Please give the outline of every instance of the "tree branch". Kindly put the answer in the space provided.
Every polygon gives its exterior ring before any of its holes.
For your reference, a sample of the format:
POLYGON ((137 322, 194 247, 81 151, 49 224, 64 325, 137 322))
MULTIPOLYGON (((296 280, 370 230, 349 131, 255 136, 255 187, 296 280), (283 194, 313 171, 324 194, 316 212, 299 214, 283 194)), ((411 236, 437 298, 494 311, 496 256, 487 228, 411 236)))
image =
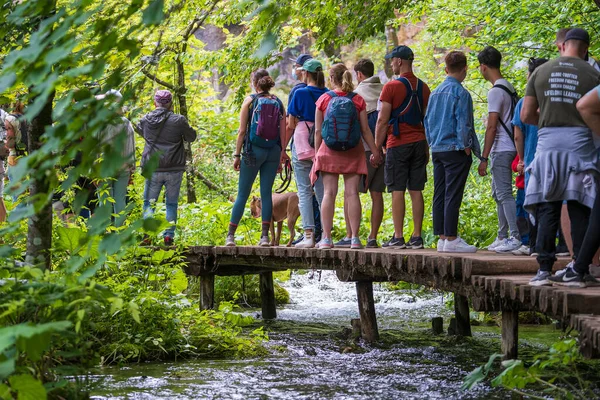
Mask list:
POLYGON ((200 172, 196 170, 192 171, 196 177, 201 181, 210 189, 214 191, 231 200, 231 195, 225 191, 223 190, 209 179, 200 172))
POLYGON ((175 92, 177 91, 176 87, 174 85, 162 80, 156 76, 152 74, 145 69, 142 69, 142 73, 148 78, 161 85, 175 92))

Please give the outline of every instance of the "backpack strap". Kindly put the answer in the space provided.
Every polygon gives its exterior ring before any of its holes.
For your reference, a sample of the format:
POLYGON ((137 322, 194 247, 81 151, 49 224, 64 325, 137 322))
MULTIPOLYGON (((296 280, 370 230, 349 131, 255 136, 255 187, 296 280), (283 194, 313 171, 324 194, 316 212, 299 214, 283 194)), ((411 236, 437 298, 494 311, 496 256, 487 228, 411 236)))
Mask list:
POLYGON ((407 114, 414 104, 415 102, 419 109, 419 113, 421 122, 422 123, 424 119, 423 106, 422 107, 423 99, 423 82, 419 79, 417 79, 417 84, 414 90, 410 82, 407 78, 401 76, 395 80, 404 84, 407 92, 403 101, 400 106, 392 110, 390 118, 389 124, 393 126, 393 131, 395 136, 399 136, 399 120, 403 115, 407 114))
MULTIPOLYGON (((501 89, 507 93, 508 93, 511 99, 510 115, 514 115, 514 111, 516 106, 516 99, 517 95, 516 91, 512 91, 504 85, 500 84, 496 84, 492 87, 501 89)), ((507 124, 503 121, 500 114, 498 120, 505 131, 514 144, 514 132, 508 128, 507 124)))
POLYGON ((347 93, 345 97, 346 97, 351 100, 356 96, 356 93, 354 92, 351 92, 347 93))
POLYGON ((333 97, 338 97, 337 93, 334 92, 336 91, 331 90, 325 93, 328 94, 330 97, 335 98, 333 97))

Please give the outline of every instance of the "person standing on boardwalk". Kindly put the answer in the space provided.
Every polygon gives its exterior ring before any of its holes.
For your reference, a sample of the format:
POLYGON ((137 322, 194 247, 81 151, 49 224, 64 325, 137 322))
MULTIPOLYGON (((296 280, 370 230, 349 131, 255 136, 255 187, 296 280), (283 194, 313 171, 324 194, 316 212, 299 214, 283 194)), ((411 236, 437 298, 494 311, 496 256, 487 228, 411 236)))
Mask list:
POLYGON ((414 52, 407 46, 401 45, 393 49, 385 58, 390 59, 394 74, 400 76, 385 84, 380 97, 381 107, 376 127, 376 149, 381 149, 385 141, 387 150, 385 161, 384 178, 388 191, 392 193, 392 212, 394 227, 394 235, 383 247, 423 249, 422 228, 424 209, 423 191, 427 180, 426 166, 429 160, 429 153, 423 122, 430 93, 430 88, 413 73, 414 52), (404 239, 405 193, 407 188, 412 201, 413 223, 413 232, 407 244, 404 239))
POLYGON ((500 69, 502 57, 499 51, 493 47, 487 46, 478 55, 479 66, 482 76, 493 85, 488 94, 488 120, 486 130, 484 147, 482 153, 482 160, 479 166, 479 174, 483 176, 487 175, 488 157, 492 159, 491 169, 492 177, 492 196, 497 205, 498 231, 498 236, 487 250, 501 252, 509 252, 521 248, 521 240, 516 218, 516 203, 512 191, 512 171, 511 166, 516 154, 512 125, 513 115, 517 96, 514 87, 503 77, 500 69))
POLYGON ((292 162, 298 191, 299 205, 304 231, 304 239, 296 244, 295 247, 302 248, 309 248, 314 247, 316 240, 315 232, 317 223, 315 216, 320 217, 318 204, 322 202, 323 196, 323 186, 321 178, 314 183, 314 193, 310 178, 310 172, 312 168, 315 154, 314 144, 310 144, 310 134, 314 129, 316 103, 320 96, 327 91, 321 62, 315 59, 308 59, 299 70, 303 74, 307 86, 296 90, 288 106, 288 114, 287 135, 284 145, 284 149, 293 134, 294 141, 292 151, 292 162), (318 201, 316 208, 313 200, 315 193, 318 201))
MULTIPOLYGON (((367 241, 366 248, 378 248, 377 235, 382 222, 384 211, 383 192, 385 191, 384 174, 384 167, 381 165, 373 166, 370 162, 370 157, 372 153, 366 142, 362 139, 362 143, 365 151, 368 172, 366 180, 361 179, 359 183, 359 193, 366 193, 369 191, 372 202, 371 214, 370 218, 371 228, 367 241)), ((370 131, 374 134, 378 115, 378 104, 383 86, 379 77, 375 75, 375 68, 373 62, 368 59, 361 59, 353 67, 359 84, 354 91, 365 100, 367 116, 370 131)), ((350 247, 352 234, 346 207, 345 209, 346 237, 335 244, 336 247, 350 247)))
POLYGON ((433 220, 434 234, 439 236, 437 252, 466 253, 474 253, 477 249, 458 236, 458 219, 466 182, 472 162, 472 153, 480 157, 480 145, 474 128, 473 105, 471 94, 461 85, 467 74, 467 58, 463 52, 452 51, 445 56, 445 69, 447 76, 444 82, 431 93, 424 123, 427 140, 431 149, 434 172, 433 220))
POLYGON ((146 179, 143 197, 143 203, 144 217, 150 217, 154 212, 155 204, 163 187, 165 188, 166 219, 172 225, 163 232, 164 245, 172 245, 174 238, 179 196, 185 164, 184 141, 193 142, 196 138, 196 132, 189 124, 186 118, 173 112, 173 100, 171 92, 167 90, 157 90, 154 96, 155 109, 144 116, 138 124, 137 128, 146 142, 143 151, 141 163, 141 167, 158 160, 157 166, 150 178, 146 179))
POLYGON ((251 191, 256 177, 260 171, 260 190, 262 206, 262 229, 259 246, 270 246, 269 231, 272 215, 272 191, 275 178, 282 161, 287 158, 282 144, 285 140, 286 131, 285 118, 285 109, 281 101, 269 91, 276 85, 265 69, 259 69, 252 74, 252 84, 256 93, 245 99, 240 112, 240 121, 233 166, 235 170, 240 172, 237 197, 233 207, 225 246, 235 246, 235 233, 251 191))
MULTIPOLYGON (((597 186, 595 202, 590 217, 587 229, 577 258, 572 268, 567 268, 564 274, 557 274, 549 278, 552 283, 560 286, 577 287, 595 286, 600 283, 594 277, 590 275, 589 265, 591 264, 595 254, 600 246, 600 186, 597 186)), ((582 99, 578 101, 576 106, 582 118, 591 129, 596 137, 600 137, 600 86, 587 93, 582 99)))
MULTIPOLYGON (((521 114, 524 123, 539 125, 538 143, 535 158, 527 170, 531 173, 527 187, 525 207, 528 211, 537 213, 538 231, 536 246, 539 252, 537 259, 540 268, 535 277, 531 279, 530 285, 538 286, 551 284, 550 278, 553 265, 556 260, 555 236, 560 222, 562 203, 566 200, 571 223, 571 233, 573 241, 574 259, 578 256, 589 221, 590 214, 597 192, 600 167, 591 132, 576 108, 577 101, 600 83, 600 73, 583 60, 589 46, 589 35, 584 29, 574 28, 567 33, 562 56, 548 62, 537 69, 529 80, 521 114)), ((569 275, 573 280, 582 278, 569 275)), ((572 272, 570 268, 565 273, 572 272)))
POLYGON ((324 193, 321 212, 322 212, 323 236, 317 247, 328 250, 334 246, 331 236, 336 195, 337 197, 339 174, 344 176, 344 201, 352 231, 351 248, 356 249, 362 248, 359 233, 361 214, 361 206, 358 191, 359 180, 368 174, 363 148, 360 142, 361 137, 366 141, 373 155, 372 160, 377 166, 381 161, 380 152, 376 149, 373 135, 369 129, 366 110, 367 105, 361 96, 353 92, 354 88, 351 73, 343 63, 333 65, 329 71, 331 84, 334 89, 322 95, 317 102, 317 109, 315 119, 315 161, 311 174, 311 180, 314 184, 322 174, 324 193))

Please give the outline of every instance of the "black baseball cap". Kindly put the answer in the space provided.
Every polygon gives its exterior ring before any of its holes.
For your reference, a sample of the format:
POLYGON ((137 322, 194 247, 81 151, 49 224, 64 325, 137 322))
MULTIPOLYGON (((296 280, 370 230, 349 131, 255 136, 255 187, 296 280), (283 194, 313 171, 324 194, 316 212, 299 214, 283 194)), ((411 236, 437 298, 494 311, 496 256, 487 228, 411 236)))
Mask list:
POLYGON ((303 66, 306 61, 313 58, 310 54, 301 54, 295 59, 290 59, 293 61, 297 64, 301 66, 303 66))
POLYGON ((570 30, 566 33, 565 40, 566 43, 569 40, 577 40, 582 41, 589 45, 590 43, 590 39, 589 35, 587 31, 581 28, 574 28, 570 30))
POLYGON ((414 60, 414 53, 408 46, 402 45, 395 47, 392 51, 385 56, 385 59, 398 58, 406 60, 414 60))

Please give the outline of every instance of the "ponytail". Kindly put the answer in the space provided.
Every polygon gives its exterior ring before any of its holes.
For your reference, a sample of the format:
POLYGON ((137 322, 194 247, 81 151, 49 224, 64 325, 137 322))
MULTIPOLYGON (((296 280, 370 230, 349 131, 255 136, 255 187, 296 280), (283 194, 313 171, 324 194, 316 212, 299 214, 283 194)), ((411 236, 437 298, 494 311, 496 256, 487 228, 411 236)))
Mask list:
POLYGON ((307 70, 307 73, 310 78, 315 84, 317 87, 322 89, 325 88, 325 76, 321 68, 320 68, 315 72, 308 72, 307 70))
POLYGON ((346 70, 343 74, 342 79, 341 91, 348 93, 353 91, 354 87, 352 75, 350 71, 346 70))
POLYGON ((348 93, 354 91, 354 85, 352 81, 352 74, 344 64, 339 63, 332 66, 329 72, 335 86, 336 86, 341 90, 348 93))

